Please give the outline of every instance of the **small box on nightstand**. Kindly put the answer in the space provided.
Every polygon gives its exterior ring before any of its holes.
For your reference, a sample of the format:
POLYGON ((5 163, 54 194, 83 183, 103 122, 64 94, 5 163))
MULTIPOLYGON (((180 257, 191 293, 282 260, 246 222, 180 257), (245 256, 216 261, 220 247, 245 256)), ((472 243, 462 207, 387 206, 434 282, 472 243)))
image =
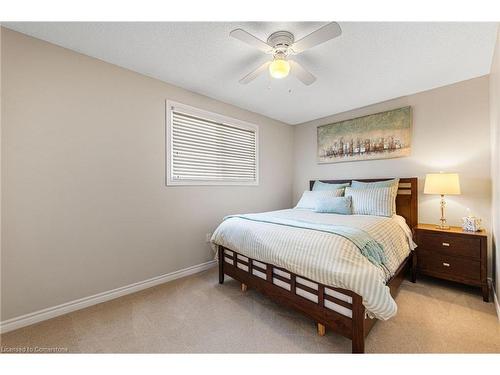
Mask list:
POLYGON ((435 225, 427 224, 419 224, 415 229, 417 248, 417 271, 422 274, 470 285, 481 287, 484 302, 489 302, 489 291, 487 281, 487 236, 484 230, 476 232, 468 232, 464 231, 459 227, 451 227, 447 230, 439 229, 435 225))

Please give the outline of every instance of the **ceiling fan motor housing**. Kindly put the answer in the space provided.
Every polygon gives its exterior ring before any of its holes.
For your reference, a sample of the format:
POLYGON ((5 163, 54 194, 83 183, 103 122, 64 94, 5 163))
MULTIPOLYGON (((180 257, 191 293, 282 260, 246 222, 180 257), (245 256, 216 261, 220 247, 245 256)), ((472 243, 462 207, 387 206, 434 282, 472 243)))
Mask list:
POLYGON ((293 44, 294 40, 294 35, 291 33, 287 31, 278 31, 273 33, 268 37, 267 42, 270 46, 274 47, 275 50, 280 51, 280 50, 284 52, 287 48, 293 44))

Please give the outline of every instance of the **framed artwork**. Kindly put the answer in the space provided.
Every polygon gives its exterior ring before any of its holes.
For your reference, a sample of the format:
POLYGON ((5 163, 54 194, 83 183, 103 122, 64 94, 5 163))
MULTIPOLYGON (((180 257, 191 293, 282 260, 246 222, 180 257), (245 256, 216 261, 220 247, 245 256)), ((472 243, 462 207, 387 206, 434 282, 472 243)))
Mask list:
POLYGON ((317 127, 317 157, 318 163, 331 163, 380 159, 404 157, 410 155, 411 147, 412 109, 408 106, 400 108, 321 126, 317 127))

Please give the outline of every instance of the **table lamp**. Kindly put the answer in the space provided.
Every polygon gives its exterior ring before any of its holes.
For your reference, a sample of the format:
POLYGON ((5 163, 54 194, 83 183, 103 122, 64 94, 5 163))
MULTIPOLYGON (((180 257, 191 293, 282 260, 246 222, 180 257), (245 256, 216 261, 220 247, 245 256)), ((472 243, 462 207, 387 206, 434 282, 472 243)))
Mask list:
POLYGON ((460 187, 459 179, 459 175, 455 173, 433 173, 426 175, 424 189, 424 194, 437 194, 441 196, 440 206, 441 212, 441 216, 440 223, 436 228, 443 229, 449 229, 450 227, 446 224, 445 211, 445 207, 446 203, 444 197, 446 195, 457 195, 461 194, 460 187))

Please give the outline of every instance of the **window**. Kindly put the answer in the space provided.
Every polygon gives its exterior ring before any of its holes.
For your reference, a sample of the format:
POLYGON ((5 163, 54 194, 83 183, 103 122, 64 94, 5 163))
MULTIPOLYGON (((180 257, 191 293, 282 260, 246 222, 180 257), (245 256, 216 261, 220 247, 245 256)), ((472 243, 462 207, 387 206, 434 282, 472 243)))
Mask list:
POLYGON ((251 124, 170 101, 167 101, 166 121, 167 127, 166 135, 167 155, 167 185, 258 185, 258 129, 256 125, 251 124))

